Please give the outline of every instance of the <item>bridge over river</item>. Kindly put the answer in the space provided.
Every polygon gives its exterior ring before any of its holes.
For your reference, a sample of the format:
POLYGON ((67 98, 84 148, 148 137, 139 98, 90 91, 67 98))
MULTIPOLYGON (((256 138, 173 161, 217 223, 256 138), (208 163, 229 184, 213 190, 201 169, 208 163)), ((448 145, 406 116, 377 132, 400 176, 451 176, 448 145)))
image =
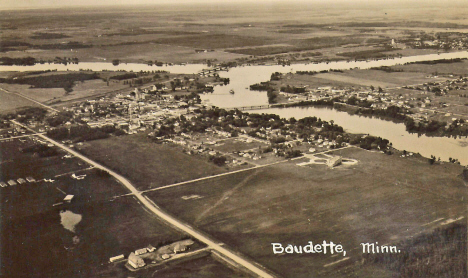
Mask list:
POLYGON ((291 102, 278 104, 274 104, 256 105, 246 106, 234 107, 224 108, 230 110, 235 110, 235 109, 243 111, 250 110, 256 110, 274 108, 285 108, 291 105, 292 104, 298 103, 301 101, 294 101, 296 102, 291 102))

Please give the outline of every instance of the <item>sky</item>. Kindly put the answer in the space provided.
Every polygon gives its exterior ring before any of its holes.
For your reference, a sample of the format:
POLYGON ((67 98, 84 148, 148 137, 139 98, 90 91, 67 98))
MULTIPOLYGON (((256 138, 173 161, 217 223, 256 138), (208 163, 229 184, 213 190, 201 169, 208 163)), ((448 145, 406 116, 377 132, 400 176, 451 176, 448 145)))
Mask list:
MULTIPOLYGON (((291 0, 215 0, 0 0, 0 9, 6 10, 11 9, 40 8, 66 7, 81 6, 112 5, 126 5, 149 4, 170 4, 193 3, 209 3, 213 4, 247 2, 253 2, 257 3, 260 2, 264 3, 273 2, 287 2, 291 0)), ((294 1, 307 2, 336 2, 340 1, 345 2, 370 2, 368 3, 389 2, 384 0, 296 0, 294 1)), ((427 0, 426 3, 435 2, 449 3, 454 1, 452 0, 427 0)), ((396 1, 412 2, 416 1, 420 2, 423 0, 393 0, 396 1)))

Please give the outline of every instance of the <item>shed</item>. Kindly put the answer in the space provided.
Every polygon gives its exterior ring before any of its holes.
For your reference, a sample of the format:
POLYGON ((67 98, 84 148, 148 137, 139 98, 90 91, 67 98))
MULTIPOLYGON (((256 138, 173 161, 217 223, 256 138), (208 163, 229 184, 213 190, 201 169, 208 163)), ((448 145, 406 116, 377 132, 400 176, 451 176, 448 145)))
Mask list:
POLYGON ((124 256, 122 253, 121 255, 115 256, 110 258, 109 261, 111 262, 115 262, 121 260, 125 259, 124 258, 124 256))
POLYGON ((66 195, 63 201, 69 203, 71 202, 74 197, 74 195, 66 195))

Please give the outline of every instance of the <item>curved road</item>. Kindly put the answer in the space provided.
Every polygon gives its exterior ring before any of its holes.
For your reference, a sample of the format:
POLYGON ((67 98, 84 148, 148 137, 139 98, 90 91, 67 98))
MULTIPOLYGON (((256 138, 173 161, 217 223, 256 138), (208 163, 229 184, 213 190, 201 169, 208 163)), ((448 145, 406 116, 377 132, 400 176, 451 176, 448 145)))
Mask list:
POLYGON ((13 123, 33 132, 38 136, 86 162, 87 163, 95 167, 106 171, 120 182, 131 191, 132 194, 146 207, 152 212, 163 220, 188 234, 207 245, 211 249, 215 250, 221 254, 259 276, 260 277, 271 278, 275 277, 260 266, 250 262, 229 250, 221 246, 221 244, 209 238, 188 225, 164 212, 155 204, 144 196, 125 178, 117 173, 102 165, 73 150, 54 140, 44 135, 38 133, 32 129, 12 119, 13 123))

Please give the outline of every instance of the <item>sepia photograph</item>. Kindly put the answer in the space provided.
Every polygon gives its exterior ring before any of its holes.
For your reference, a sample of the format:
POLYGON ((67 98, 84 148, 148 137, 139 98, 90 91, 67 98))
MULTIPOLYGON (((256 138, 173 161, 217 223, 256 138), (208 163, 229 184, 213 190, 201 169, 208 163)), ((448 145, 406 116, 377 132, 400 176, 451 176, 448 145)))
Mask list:
POLYGON ((394 278, 468 278, 468 5, 464 0, 103 0, 0 0, 0 278, 91 278, 95 277, 124 278, 394 278))

